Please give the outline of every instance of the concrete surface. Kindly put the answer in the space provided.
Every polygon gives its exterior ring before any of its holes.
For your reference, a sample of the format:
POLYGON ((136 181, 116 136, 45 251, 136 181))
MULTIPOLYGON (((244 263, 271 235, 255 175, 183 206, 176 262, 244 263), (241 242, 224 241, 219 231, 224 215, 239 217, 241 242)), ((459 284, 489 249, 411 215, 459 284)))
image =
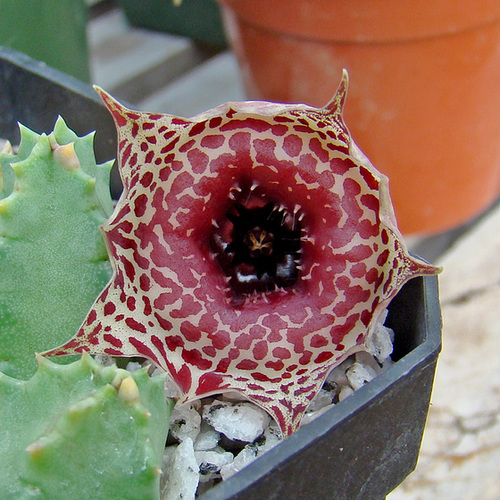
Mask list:
POLYGON ((391 500, 500 500, 500 209, 496 209, 460 240, 437 262, 445 267, 440 279, 443 320, 443 348, 438 366, 430 410, 417 470, 387 498, 391 500))

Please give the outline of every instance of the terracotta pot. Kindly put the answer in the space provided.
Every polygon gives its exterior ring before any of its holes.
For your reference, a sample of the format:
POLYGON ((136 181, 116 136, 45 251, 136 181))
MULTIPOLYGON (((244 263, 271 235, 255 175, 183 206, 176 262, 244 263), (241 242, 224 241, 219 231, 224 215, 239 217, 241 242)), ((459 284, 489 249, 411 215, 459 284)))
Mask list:
POLYGON ((500 192, 500 2, 496 0, 479 0, 473 3, 462 0, 405 1, 395 0, 304 0, 292 2, 285 0, 220 0, 230 41, 238 57, 249 98, 293 102, 304 102, 318 106, 326 104, 332 96, 344 67, 348 69, 351 81, 346 112, 346 121, 356 142, 378 168, 390 177, 392 195, 400 227, 404 233, 435 233, 459 225, 483 210, 500 192))

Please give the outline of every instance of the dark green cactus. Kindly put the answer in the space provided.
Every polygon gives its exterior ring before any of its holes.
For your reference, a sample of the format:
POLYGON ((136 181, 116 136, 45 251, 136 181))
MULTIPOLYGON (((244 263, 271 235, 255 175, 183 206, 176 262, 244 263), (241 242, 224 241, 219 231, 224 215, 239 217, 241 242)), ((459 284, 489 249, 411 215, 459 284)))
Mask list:
POLYGON ((0 434, 0 491, 2 500, 38 499, 42 500, 119 499, 158 499, 161 461, 173 402, 165 399, 163 388, 164 376, 149 378, 145 369, 129 372, 112 366, 103 368, 85 354, 80 360, 69 365, 58 365, 42 357, 38 357, 38 371, 29 381, 16 380, 0 373, 0 425, 3 430, 0 434))
POLYGON ((96 164, 93 149, 93 134, 80 138, 59 118, 52 133, 39 135, 21 125, 21 141, 17 155, 0 154, 0 370, 11 376, 27 378, 36 371, 35 352, 42 352, 71 338, 84 319, 88 310, 111 276, 106 248, 98 228, 112 212, 112 203, 109 192, 109 177, 111 162, 101 165, 96 164))

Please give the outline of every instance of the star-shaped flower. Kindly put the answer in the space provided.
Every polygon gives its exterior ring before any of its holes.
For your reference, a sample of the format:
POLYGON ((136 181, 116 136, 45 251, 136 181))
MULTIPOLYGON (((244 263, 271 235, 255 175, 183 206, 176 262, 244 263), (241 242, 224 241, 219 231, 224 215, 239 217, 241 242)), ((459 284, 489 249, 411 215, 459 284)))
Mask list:
POLYGON ((103 231, 114 268, 112 280, 95 303, 76 337, 48 354, 55 355, 86 351, 123 356, 144 356, 171 374, 187 401, 226 391, 237 391, 269 412, 287 436, 296 430, 305 411, 331 369, 363 346, 392 298, 406 281, 418 275, 435 274, 438 269, 409 255, 397 229, 385 177, 373 167, 352 140, 341 116, 347 89, 346 72, 333 100, 324 108, 263 102, 227 103, 190 119, 128 110, 101 89, 97 89, 116 122, 118 133, 118 161, 125 190, 103 231))

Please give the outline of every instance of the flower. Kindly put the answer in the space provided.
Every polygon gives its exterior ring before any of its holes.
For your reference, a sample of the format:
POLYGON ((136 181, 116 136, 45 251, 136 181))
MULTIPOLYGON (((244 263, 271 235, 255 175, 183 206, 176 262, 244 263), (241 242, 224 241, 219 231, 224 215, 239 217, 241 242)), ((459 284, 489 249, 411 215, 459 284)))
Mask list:
POLYGON ((101 89, 97 89, 116 122, 118 133, 118 162, 125 190, 103 231, 114 268, 113 278, 96 302, 75 338, 47 354, 56 355, 87 351, 122 356, 143 356, 170 373, 187 401, 226 391, 238 391, 274 416, 286 436, 296 430, 307 407, 331 369, 355 351, 360 350, 392 298, 409 278, 438 272, 436 268, 409 255, 397 229, 385 177, 374 168, 352 141, 342 116, 348 81, 346 72, 332 102, 324 108, 263 102, 227 103, 190 119, 128 110, 101 89))

